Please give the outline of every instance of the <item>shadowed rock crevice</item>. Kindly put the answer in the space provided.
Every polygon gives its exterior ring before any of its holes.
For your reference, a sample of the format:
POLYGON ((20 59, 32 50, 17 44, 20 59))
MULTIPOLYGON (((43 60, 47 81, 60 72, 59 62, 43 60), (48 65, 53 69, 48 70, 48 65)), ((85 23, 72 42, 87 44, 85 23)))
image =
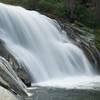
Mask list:
POLYGON ((8 49, 4 41, 0 39, 0 56, 4 57, 9 63, 12 67, 13 69, 16 73, 19 78, 23 81, 25 85, 29 87, 30 85, 31 87, 31 80, 29 75, 25 69, 24 66, 23 67, 21 63, 17 63, 19 62, 15 59, 17 58, 13 56, 8 49))

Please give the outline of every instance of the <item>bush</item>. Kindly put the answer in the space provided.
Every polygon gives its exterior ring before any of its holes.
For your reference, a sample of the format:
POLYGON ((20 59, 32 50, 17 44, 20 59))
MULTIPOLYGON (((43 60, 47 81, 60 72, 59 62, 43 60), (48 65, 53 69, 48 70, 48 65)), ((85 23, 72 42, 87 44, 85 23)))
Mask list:
POLYGON ((95 37, 96 41, 96 45, 99 50, 100 50, 100 26, 97 30, 96 28, 96 34, 95 32, 96 39, 95 37))
POLYGON ((42 10, 46 12, 52 12, 52 9, 54 9, 54 5, 51 5, 53 4, 49 2, 44 0, 40 0, 39 5, 40 10, 42 10))
POLYGON ((57 2, 59 3, 55 4, 55 8, 54 13, 59 16, 66 16, 67 11, 65 6, 64 6, 63 2, 61 3, 57 2))
POLYGON ((92 11, 84 5, 78 5, 76 9, 76 13, 75 11, 76 15, 76 19, 86 25, 93 28, 96 26, 96 22, 95 24, 96 21, 95 16, 95 12, 92 11))
POLYGON ((33 0, 0 0, 0 2, 8 4, 16 5, 21 6, 27 9, 33 9, 33 0))
POLYGON ((64 0, 40 0, 39 5, 40 10, 50 13, 54 14, 58 16, 65 16, 66 12, 66 8, 64 2, 64 0))

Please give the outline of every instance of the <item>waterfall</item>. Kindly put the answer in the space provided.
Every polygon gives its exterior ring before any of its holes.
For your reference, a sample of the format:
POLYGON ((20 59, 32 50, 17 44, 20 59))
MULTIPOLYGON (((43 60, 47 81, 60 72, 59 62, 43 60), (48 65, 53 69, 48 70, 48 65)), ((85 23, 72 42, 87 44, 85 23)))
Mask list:
POLYGON ((87 59, 84 53, 80 48, 73 44, 69 37, 65 33, 60 27, 60 26, 51 19, 35 11, 30 11, 20 7, 15 6, 7 5, 1 3, 0 6, 0 39, 2 39, 6 44, 9 50, 19 61, 24 63, 25 66, 23 66, 27 69, 31 76, 33 82, 40 82, 49 80, 54 79, 64 78, 70 76, 88 75, 92 75, 94 74, 93 67, 87 59))

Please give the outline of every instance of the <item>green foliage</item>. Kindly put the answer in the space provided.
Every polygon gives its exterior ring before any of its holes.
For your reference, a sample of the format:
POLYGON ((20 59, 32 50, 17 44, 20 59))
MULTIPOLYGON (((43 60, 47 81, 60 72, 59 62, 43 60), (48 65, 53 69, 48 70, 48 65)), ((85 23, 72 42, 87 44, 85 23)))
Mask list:
POLYGON ((65 16, 66 14, 66 8, 64 2, 64 0, 40 0, 39 5, 40 10, 50 13, 54 14, 58 16, 65 16))
POLYGON ((46 12, 52 12, 52 9, 54 9, 54 5, 51 5, 53 4, 49 2, 44 0, 40 0, 39 5, 40 10, 42 10, 46 12))
POLYGON ((21 6, 27 9, 32 9, 33 7, 33 0, 0 0, 0 2, 8 4, 16 5, 21 6))
POLYGON ((94 22, 96 21, 95 17, 95 13, 88 8, 84 5, 78 5, 76 11, 76 19, 86 25, 90 27, 94 28, 96 23, 94 22))
MULTIPOLYGON (((65 4, 66 0, 0 0, 0 2, 7 3, 11 4, 16 5, 22 6, 27 9, 34 9, 34 7, 36 4, 37 1, 38 3, 38 9, 40 9, 40 11, 48 13, 52 15, 58 16, 59 18, 59 16, 62 17, 69 16, 70 13, 68 13, 67 4, 65 4)), ((94 28, 100 26, 100 22, 99 24, 96 23, 96 19, 95 10, 94 12, 91 8, 91 6, 87 6, 86 2, 82 3, 82 0, 77 0, 77 6, 75 10, 75 16, 77 21, 80 22, 85 25, 93 29, 94 28)), ((96 37, 96 44, 99 49, 100 49, 100 31, 98 31, 95 33, 96 37)), ((91 4, 91 0, 88 0, 87 3, 91 4)), ((100 27, 98 28, 99 30, 100 28, 100 27)))
POLYGON ((97 30, 96 28, 95 36, 96 36, 95 40, 96 38, 96 45, 99 50, 100 50, 100 26, 97 30))

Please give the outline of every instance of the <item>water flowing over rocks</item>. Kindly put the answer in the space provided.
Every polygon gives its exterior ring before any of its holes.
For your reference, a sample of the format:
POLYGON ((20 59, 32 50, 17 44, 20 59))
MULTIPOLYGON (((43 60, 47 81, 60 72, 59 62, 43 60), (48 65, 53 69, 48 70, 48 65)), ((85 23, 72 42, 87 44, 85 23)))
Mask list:
POLYGON ((17 75, 27 86, 31 86, 31 81, 29 76, 27 72, 24 68, 23 65, 16 60, 16 56, 15 58, 13 54, 11 54, 3 40, 0 40, 0 56, 4 57, 9 63, 12 67, 14 71, 15 71, 17 75))
POLYGON ((67 33, 70 38, 71 40, 72 38, 73 43, 83 50, 85 54, 94 67, 94 71, 95 69, 98 73, 99 75, 100 71, 100 66, 99 68, 100 62, 100 53, 96 47, 95 44, 95 36, 93 35, 93 31, 89 32, 85 30, 85 26, 84 25, 80 25, 79 23, 79 25, 75 24, 63 23, 65 22, 62 23, 61 21, 61 25, 62 27, 67 33))
MULTIPOLYGON (((43 15, 42 15, 35 11, 30 11, 23 9, 25 8, 10 6, 11 5, 0 4, 0 22, 1 20, 0 27, 0 57, 0 70, 0 75, 3 80, 2 82, 0 79, 0 85, 5 88, 9 90, 17 95, 24 97, 34 96, 34 91, 33 87, 31 87, 31 83, 46 81, 54 79, 65 78, 69 77, 70 75, 73 79, 74 76, 80 76, 84 75, 89 76, 96 76, 99 63, 100 60, 98 51, 95 47, 94 42, 94 36, 90 35, 86 32, 72 25, 64 25, 62 29, 57 21, 51 19, 43 15), (85 36, 85 34, 87 34, 90 36, 85 36), (91 63, 89 61, 90 59, 91 63)), ((38 100, 41 98, 44 100, 45 95, 44 94, 42 95, 43 92, 39 94, 40 98, 36 97, 37 93, 35 96, 35 99, 38 100)), ((50 91, 46 94, 47 95, 48 95, 50 91)), ((46 100, 48 100, 49 95, 46 100)), ((45 91, 44 88, 43 91, 45 91)))

